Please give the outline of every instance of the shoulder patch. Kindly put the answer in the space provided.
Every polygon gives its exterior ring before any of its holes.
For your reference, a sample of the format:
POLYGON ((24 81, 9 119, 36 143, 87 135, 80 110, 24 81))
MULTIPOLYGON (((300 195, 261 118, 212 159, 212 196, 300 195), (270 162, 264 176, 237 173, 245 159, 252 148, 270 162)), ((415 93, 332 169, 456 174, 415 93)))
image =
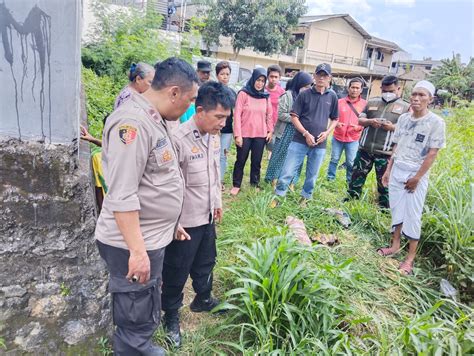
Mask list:
POLYGON ((119 136, 121 141, 126 145, 130 144, 136 139, 137 135, 137 128, 129 124, 119 125, 119 136))

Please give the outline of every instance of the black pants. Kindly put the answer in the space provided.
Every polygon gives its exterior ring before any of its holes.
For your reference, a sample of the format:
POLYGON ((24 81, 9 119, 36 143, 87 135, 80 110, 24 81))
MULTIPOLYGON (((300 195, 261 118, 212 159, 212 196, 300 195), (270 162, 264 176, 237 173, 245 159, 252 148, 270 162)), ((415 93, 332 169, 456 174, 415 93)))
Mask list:
POLYGON ((250 180, 250 184, 254 186, 258 186, 260 179, 260 174, 261 164, 262 158, 266 143, 266 138, 243 138, 243 142, 242 147, 237 147, 237 158, 234 166, 233 175, 233 187, 240 187, 242 182, 244 171, 245 165, 247 161, 250 151, 251 151, 251 163, 250 180))
POLYGON ((162 304, 163 311, 177 310, 182 306, 183 296, 183 289, 189 275, 191 275, 193 288, 196 293, 198 298, 204 299, 208 299, 211 293, 213 280, 212 273, 216 258, 216 234, 214 222, 197 227, 191 228, 185 228, 186 232, 191 236, 191 240, 179 241, 175 240, 166 247, 163 269, 162 304))
POLYGON ((114 356, 136 356, 149 354, 152 343, 152 337, 160 322, 161 304, 160 288, 164 254, 164 248, 156 250, 147 251, 150 261, 151 270, 150 275, 150 281, 145 285, 130 282, 125 278, 128 273, 129 250, 114 247, 97 241, 99 252, 106 263, 109 271, 109 291, 112 296, 112 307, 113 321, 116 326, 113 339, 114 356))

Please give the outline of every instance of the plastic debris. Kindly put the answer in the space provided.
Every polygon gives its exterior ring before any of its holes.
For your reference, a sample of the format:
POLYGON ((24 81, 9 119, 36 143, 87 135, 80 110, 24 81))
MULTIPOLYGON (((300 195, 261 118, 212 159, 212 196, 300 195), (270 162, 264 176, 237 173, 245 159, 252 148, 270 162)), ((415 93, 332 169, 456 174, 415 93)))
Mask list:
POLYGON ((332 208, 324 208, 323 210, 328 213, 334 216, 335 216, 336 220, 345 228, 348 228, 351 224, 351 220, 348 214, 344 211, 332 208))
POLYGON ((445 279, 441 279, 440 283, 440 287, 441 291, 446 297, 451 298, 455 301, 457 300, 458 291, 450 284, 450 282, 445 279))

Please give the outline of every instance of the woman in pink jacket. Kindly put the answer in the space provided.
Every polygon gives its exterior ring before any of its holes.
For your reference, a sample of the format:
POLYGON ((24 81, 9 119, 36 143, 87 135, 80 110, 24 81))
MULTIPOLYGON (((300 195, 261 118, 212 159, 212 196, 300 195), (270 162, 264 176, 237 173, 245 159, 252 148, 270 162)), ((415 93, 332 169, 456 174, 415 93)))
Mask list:
POLYGON ((231 190, 231 195, 237 195, 240 190, 244 172, 244 168, 250 152, 251 152, 251 161, 250 184, 257 188, 260 180, 261 161, 266 143, 270 141, 272 136, 273 127, 271 102, 269 100, 269 94, 264 91, 265 85, 267 78, 267 74, 265 68, 255 68, 245 87, 240 90, 237 96, 234 112, 234 136, 237 149, 237 158, 234 166, 233 177, 233 187, 231 190))

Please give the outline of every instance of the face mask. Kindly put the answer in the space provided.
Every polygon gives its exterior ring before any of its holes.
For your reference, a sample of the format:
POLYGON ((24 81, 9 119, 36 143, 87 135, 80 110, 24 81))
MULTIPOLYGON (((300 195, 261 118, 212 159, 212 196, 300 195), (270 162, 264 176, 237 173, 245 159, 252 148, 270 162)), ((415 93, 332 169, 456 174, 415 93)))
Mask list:
POLYGON ((394 93, 388 92, 384 92, 383 94, 382 92, 382 97, 385 102, 390 102, 396 99, 397 97, 398 96, 394 93))

